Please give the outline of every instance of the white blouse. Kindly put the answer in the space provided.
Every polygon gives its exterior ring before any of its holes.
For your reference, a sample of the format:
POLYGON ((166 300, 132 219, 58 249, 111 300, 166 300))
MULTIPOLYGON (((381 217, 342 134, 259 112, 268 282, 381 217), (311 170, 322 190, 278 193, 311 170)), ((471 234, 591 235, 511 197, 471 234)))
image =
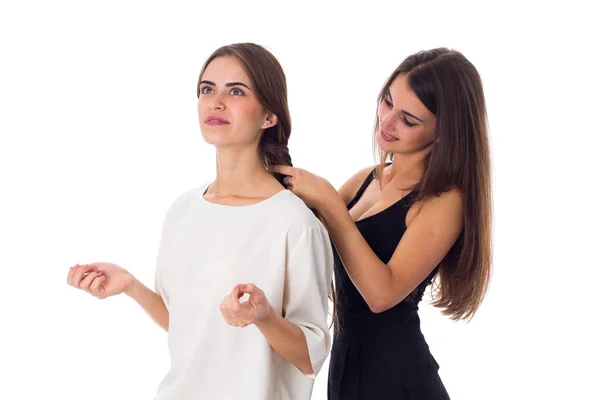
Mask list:
POLYGON ((168 345, 171 359, 171 368, 159 386, 155 400, 206 400, 248 399, 265 400, 310 399, 315 377, 328 355, 331 341, 327 324, 328 294, 333 272, 332 246, 326 229, 300 199, 287 189, 259 203, 247 206, 229 206, 212 203, 203 198, 207 185, 187 192, 177 199, 166 214, 156 267, 156 290, 162 297, 169 311, 168 345), (279 356, 254 325, 241 328, 227 325, 221 314, 219 306, 224 297, 239 283, 253 283, 263 290, 270 303, 278 313, 301 328, 305 335, 314 374, 309 377, 279 356))

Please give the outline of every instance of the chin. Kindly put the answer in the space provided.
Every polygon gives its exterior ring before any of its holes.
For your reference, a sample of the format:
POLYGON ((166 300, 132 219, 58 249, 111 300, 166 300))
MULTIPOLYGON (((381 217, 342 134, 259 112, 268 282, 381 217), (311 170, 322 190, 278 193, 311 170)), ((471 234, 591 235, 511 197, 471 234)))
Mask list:
POLYGON ((206 143, 213 146, 218 147, 225 146, 229 144, 229 140, 223 140, 226 138, 220 138, 209 135, 202 135, 205 142, 206 143))
POLYGON ((392 153, 397 152, 398 142, 395 143, 387 142, 380 137, 378 134, 375 140, 376 144, 380 150, 381 149, 384 152, 392 153))
POLYGON ((250 145, 250 144, 240 141, 238 137, 234 139, 228 135, 223 134, 219 135, 207 135, 203 134, 204 141, 208 144, 213 146, 217 149, 221 148, 222 149, 228 148, 233 149, 235 148, 238 149, 244 148, 250 145))
POLYGON ((206 143, 212 145, 217 146, 221 146, 231 144, 231 139, 230 135, 226 132, 220 131, 222 132, 215 131, 211 129, 202 129, 201 132, 203 138, 206 143))

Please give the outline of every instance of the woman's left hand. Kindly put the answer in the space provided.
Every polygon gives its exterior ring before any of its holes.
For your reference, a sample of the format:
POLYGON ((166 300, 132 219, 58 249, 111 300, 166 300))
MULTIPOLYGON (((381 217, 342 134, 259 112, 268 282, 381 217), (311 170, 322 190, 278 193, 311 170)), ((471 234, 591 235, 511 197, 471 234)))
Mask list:
POLYGON ((220 309, 223 317, 228 325, 242 327, 259 322, 266 318, 273 309, 262 290, 253 284, 244 284, 236 285, 230 294, 224 297, 220 305, 220 309), (246 292, 250 295, 249 300, 240 303, 240 299, 246 292))
POLYGON ((268 167, 270 171, 286 175, 284 182, 291 191, 303 200, 308 207, 322 211, 329 203, 333 197, 338 195, 336 190, 327 180, 300 168, 281 165, 268 167))

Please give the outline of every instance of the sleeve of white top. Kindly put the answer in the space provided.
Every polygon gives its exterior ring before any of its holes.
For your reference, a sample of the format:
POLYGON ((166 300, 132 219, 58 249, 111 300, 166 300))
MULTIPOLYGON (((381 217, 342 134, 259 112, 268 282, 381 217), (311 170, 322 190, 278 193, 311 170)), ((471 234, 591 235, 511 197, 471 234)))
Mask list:
POLYGON ((163 276, 165 272, 165 268, 169 269, 165 262, 165 256, 167 248, 170 246, 172 233, 172 228, 176 221, 177 216, 184 207, 192 201, 195 190, 191 190, 186 192, 185 192, 175 199, 175 200, 167 210, 164 215, 158 251, 155 268, 154 281, 155 290, 162 298, 168 310, 169 308, 169 297, 162 284, 161 276, 163 276))
POLYGON ((162 298, 168 310, 169 306, 169 298, 162 285, 161 280, 161 274, 164 274, 164 270, 165 266, 163 261, 164 257, 165 248, 167 244, 169 233, 168 225, 169 223, 169 212, 167 212, 164 217, 158 251, 155 268, 154 281, 155 290, 162 298))
POLYGON ((328 294, 332 279, 333 269, 333 256, 330 239, 323 226, 306 229, 296 238, 289 237, 291 248, 287 262, 286 278, 283 301, 283 309, 285 318, 299 327, 305 335, 309 354, 314 373, 306 376, 314 379, 320 370, 329 353, 331 342, 331 338, 327 323, 328 309, 328 294))

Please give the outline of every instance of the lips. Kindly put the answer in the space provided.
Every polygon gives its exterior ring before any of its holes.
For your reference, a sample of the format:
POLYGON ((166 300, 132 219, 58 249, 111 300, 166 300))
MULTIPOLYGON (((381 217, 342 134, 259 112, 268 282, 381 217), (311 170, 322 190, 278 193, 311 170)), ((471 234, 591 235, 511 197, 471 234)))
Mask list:
POLYGON ((205 124, 213 126, 216 125, 221 125, 228 124, 229 122, 222 118, 214 116, 210 116, 205 118, 205 124))
POLYGON ((382 130, 380 130, 380 134, 383 139, 384 140, 388 142, 394 142, 399 140, 399 139, 395 137, 388 134, 382 130))

